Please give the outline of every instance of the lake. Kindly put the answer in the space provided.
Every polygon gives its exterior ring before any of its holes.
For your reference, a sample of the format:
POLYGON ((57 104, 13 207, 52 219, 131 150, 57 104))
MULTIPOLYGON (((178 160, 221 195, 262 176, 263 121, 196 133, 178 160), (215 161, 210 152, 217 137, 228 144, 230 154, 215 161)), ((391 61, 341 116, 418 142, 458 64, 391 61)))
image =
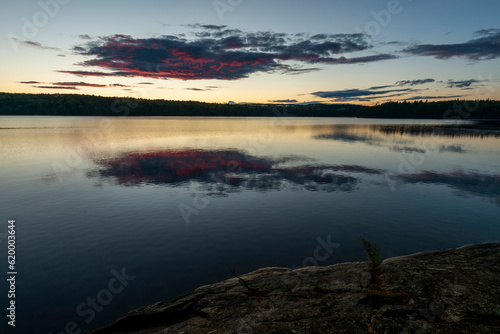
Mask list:
MULTIPOLYGON (((0 244, 5 263, 7 255, 7 221, 16 219, 16 333, 55 333, 92 330, 133 309, 184 294, 199 286, 231 278, 233 268, 238 275, 268 266, 297 267, 367 260, 358 237, 363 235, 379 244, 383 258, 418 252, 500 240, 500 129, 463 121, 381 120, 346 118, 296 118, 289 116, 270 118, 122 118, 26 117, 0 117, 0 202, 2 225, 0 244)), ((7 283, 2 281, 2 294, 8 291, 7 283)))

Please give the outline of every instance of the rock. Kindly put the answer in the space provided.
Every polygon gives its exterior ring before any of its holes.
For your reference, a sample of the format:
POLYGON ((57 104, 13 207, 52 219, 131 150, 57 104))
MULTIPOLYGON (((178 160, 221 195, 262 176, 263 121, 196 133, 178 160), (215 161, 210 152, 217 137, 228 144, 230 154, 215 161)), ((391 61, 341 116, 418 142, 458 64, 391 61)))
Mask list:
POLYGON ((107 326, 91 333, 96 334, 114 334, 127 333, 156 334, 183 333, 187 334, 210 333, 365 333, 500 333, 500 243, 472 245, 453 250, 428 252, 388 259, 383 262, 378 270, 367 271, 367 262, 346 263, 323 267, 310 267, 293 270, 284 268, 264 268, 245 275, 222 282, 201 287, 188 294, 166 303, 162 302, 135 310, 107 326))

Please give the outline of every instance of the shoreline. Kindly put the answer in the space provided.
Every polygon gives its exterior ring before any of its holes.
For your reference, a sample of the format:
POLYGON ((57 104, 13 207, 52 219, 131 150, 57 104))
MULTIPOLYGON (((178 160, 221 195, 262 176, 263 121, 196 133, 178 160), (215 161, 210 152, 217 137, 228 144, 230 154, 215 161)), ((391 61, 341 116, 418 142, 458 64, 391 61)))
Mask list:
POLYGON ((262 268, 247 274, 217 283, 200 287, 185 295, 177 297, 168 302, 159 302, 130 312, 105 327, 95 330, 90 334, 104 334, 139 333, 143 334, 172 333, 374 333, 394 332, 403 333, 471 332, 496 333, 500 330, 500 285, 500 242, 468 245, 455 249, 429 251, 385 259, 378 269, 369 271, 366 262, 341 263, 324 267, 310 267, 295 269, 270 267, 262 268))

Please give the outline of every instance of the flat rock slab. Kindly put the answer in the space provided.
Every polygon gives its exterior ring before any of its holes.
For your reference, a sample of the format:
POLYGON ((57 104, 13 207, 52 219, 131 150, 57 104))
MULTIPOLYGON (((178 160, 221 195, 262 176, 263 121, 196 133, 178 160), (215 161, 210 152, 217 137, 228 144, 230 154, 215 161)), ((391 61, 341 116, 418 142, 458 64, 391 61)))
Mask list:
POLYGON ((293 270, 285 268, 264 268, 236 278, 201 287, 186 295, 135 310, 107 326, 92 332, 92 334, 123 334, 127 333, 158 334, 183 333, 187 334, 266 333, 474 333, 500 333, 500 243, 465 246, 458 249, 421 253, 384 260, 379 270, 368 271, 366 262, 345 263, 324 267, 310 267, 293 270))

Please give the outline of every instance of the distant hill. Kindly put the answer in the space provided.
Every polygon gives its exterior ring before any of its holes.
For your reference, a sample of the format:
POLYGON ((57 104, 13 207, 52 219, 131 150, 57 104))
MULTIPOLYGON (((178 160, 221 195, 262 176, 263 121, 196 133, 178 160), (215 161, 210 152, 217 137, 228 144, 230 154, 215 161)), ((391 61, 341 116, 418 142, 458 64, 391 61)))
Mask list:
POLYGON ((43 115, 66 116, 112 116, 116 117, 125 116, 218 116, 241 117, 273 117, 277 116, 314 117, 352 117, 375 118, 458 119, 500 119, 500 101, 483 100, 479 101, 464 101, 424 102, 420 101, 410 102, 392 102, 370 107, 347 104, 289 104, 285 105, 267 104, 225 104, 184 101, 154 100, 95 96, 91 95, 63 94, 32 94, 0 93, 0 115, 43 115))

